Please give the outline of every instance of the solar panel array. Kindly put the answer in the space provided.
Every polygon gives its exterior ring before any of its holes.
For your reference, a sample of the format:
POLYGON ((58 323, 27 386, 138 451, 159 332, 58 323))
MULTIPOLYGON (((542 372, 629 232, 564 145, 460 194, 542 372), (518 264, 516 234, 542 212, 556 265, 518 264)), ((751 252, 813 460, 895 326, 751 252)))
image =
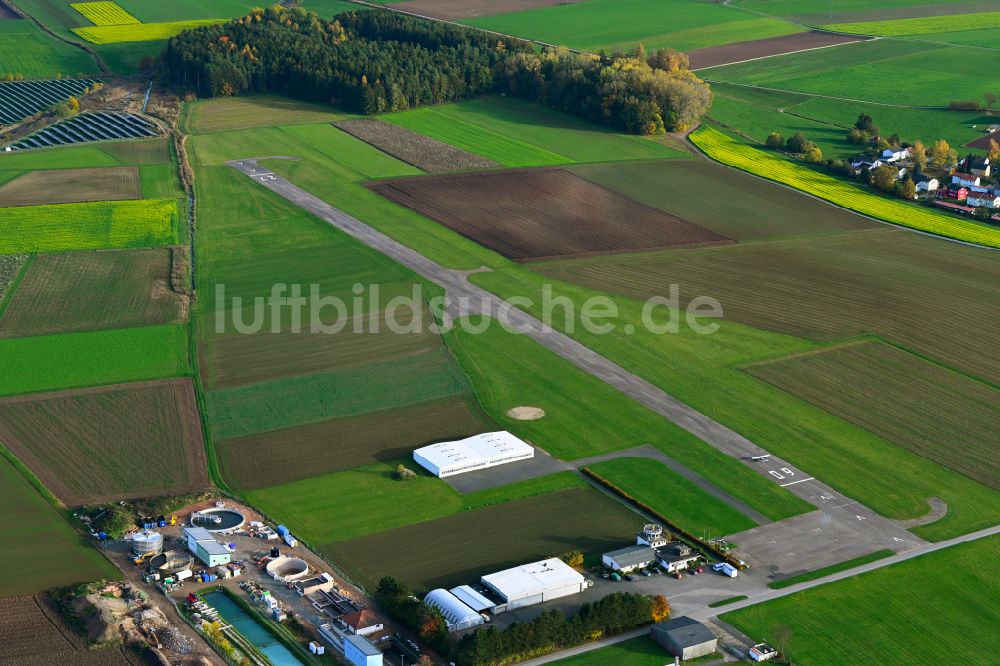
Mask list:
POLYGON ((152 137, 159 133, 156 125, 136 115, 120 112, 87 112, 47 127, 10 146, 14 150, 49 147, 96 141, 152 137))
POLYGON ((97 79, 63 79, 59 80, 0 82, 0 125, 12 124, 52 106, 66 101, 69 97, 82 95, 84 90, 101 81, 97 79))

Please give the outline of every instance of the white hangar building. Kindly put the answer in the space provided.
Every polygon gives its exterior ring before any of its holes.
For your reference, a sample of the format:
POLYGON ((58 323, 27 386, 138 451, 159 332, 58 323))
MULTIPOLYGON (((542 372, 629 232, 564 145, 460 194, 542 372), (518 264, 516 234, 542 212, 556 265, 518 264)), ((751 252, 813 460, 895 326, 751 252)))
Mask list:
POLYGON ((427 594, 424 599, 424 603, 438 609, 442 614, 447 624, 448 631, 453 632, 484 624, 485 620, 479 612, 469 606, 452 592, 439 587, 427 594))
POLYGON ((439 443, 420 448, 413 452, 413 459, 423 467, 440 478, 532 458, 534 454, 533 447, 505 430, 477 435, 461 440, 439 443))
POLYGON ((503 600, 507 610, 540 603, 582 592, 592 585, 584 576, 558 558, 551 558, 541 561, 516 567, 482 577, 480 582, 503 600))

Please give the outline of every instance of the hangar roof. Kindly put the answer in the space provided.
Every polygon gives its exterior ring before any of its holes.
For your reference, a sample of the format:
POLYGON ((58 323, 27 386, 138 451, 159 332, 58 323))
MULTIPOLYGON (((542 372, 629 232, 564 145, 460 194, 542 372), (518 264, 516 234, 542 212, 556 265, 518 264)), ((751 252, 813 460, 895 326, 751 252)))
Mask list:
POLYGON ((440 469, 445 469, 470 463, 500 460, 505 458, 527 456, 533 453, 533 447, 505 430, 476 435, 465 439, 434 444, 417 449, 414 453, 420 456, 440 469))
POLYGON ((561 588, 582 583, 585 577, 557 557, 516 567, 482 577, 483 583, 488 584, 510 600, 514 600, 540 593, 545 590, 561 588))

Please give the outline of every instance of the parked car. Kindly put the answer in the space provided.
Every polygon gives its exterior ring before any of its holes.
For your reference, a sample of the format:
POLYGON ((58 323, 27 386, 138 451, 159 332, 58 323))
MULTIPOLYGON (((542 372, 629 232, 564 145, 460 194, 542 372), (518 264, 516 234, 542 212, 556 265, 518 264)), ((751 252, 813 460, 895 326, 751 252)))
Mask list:
POLYGON ((628 574, 625 576, 625 580, 629 582, 633 582, 637 579, 634 575, 628 574))
POLYGON ((699 566, 694 567, 693 572, 693 573, 698 574, 700 574, 704 572, 703 567, 699 565, 699 566))
POLYGON ((641 574, 647 577, 653 576, 649 569, 644 569, 641 574))
POLYGON ((683 574, 679 570, 674 572, 673 573, 674 578, 679 580, 683 578, 683 574))

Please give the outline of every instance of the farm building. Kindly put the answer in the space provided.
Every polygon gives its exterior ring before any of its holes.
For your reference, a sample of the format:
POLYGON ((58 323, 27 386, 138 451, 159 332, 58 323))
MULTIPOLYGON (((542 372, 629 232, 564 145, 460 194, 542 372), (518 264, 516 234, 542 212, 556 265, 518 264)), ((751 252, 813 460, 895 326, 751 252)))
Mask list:
POLYGON ((383 662, 383 656, 380 650, 362 636, 356 635, 349 635, 344 638, 344 654, 348 661, 355 666, 382 666, 383 662))
POLYGON ((506 431, 479 434, 462 440, 439 443, 420 448, 413 452, 414 460, 423 467, 440 478, 532 458, 534 454, 534 448, 506 431))
POLYGON ((477 611, 470 607, 449 591, 439 588, 428 593, 424 599, 424 603, 438 609, 444 617, 447 623, 449 632, 459 631, 465 629, 484 624, 485 620, 477 611))
POLYGON ((231 561, 231 553, 223 544, 219 543, 209 531, 201 527, 187 527, 182 530, 189 551, 193 554, 207 566, 215 567, 227 564, 231 561))
POLYGON ((718 639, 706 626, 686 616, 682 616, 654 625, 651 630, 651 638, 674 656, 686 661, 711 654, 717 651, 718 639))
POLYGON ((647 545, 634 545, 607 553, 602 556, 602 563, 604 567, 616 571, 626 573, 636 570, 645 568, 657 561, 657 551, 647 545))
POLYGON ((356 635, 367 636, 381 631, 385 628, 383 623, 374 612, 368 609, 362 609, 359 611, 346 615, 341 618, 351 632, 356 635))
POLYGON ((481 582, 486 588, 500 597, 504 604, 503 610, 512 610, 516 608, 532 605, 582 592, 593 584, 583 576, 557 557, 516 567, 482 577, 481 582))
POLYGON ((699 554, 691 549, 688 545, 678 541, 672 541, 657 551, 657 559, 660 565, 669 573, 685 569, 687 568, 699 558, 699 554))

